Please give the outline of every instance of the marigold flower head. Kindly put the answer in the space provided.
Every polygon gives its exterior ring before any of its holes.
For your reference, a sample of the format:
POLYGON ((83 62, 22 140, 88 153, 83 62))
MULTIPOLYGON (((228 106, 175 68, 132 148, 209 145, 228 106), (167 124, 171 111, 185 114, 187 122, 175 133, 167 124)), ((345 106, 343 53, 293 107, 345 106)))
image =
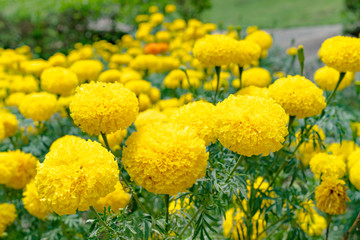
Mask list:
POLYGON ((234 60, 233 62, 242 67, 251 63, 258 60, 260 58, 261 48, 257 43, 251 41, 245 40, 239 40, 241 41, 237 41, 234 56, 234 60))
POLYGON ((198 133, 199 137, 203 139, 207 145, 216 141, 215 127, 216 123, 215 114, 215 106, 211 103, 200 101, 196 101, 198 102, 193 102, 181 107, 171 115, 170 121, 176 123, 195 129, 198 133))
POLYGON ((360 71, 360 40, 359 38, 343 36, 334 36, 336 37, 329 38, 324 41, 319 51, 319 56, 322 61, 328 66, 335 69, 340 72, 355 72, 360 71))
POLYGON ((34 59, 32 60, 24 61, 20 63, 20 67, 23 71, 24 72, 28 74, 32 74, 38 76, 47 68, 51 67, 50 63, 48 61, 41 59, 34 59))
POLYGON ((114 63, 120 65, 127 65, 132 61, 133 57, 131 55, 127 54, 113 54, 110 58, 110 63, 114 63))
POLYGON ((96 60, 91 60, 85 59, 87 60, 81 60, 77 61, 71 65, 70 70, 75 73, 78 77, 79 83, 83 83, 86 81, 92 81, 96 80, 98 76, 101 72, 103 68, 103 64, 100 61, 96 60))
POLYGON ((14 75, 13 77, 12 75, 11 82, 9 88, 10 92, 19 92, 30 93, 35 92, 39 90, 39 85, 38 81, 34 76, 30 75, 21 76, 19 75, 14 75))
POLYGON ((25 186, 27 187, 23 193, 23 197, 22 199, 24 206, 24 208, 32 215, 42 220, 45 220, 49 213, 50 213, 46 206, 41 202, 35 185, 34 180, 33 180, 25 186))
POLYGON ((218 66, 227 65, 234 61, 234 57, 236 52, 237 41, 229 37, 222 35, 207 35, 203 38, 197 40, 194 46, 193 51, 194 57, 198 59, 201 63, 207 66, 218 66))
POLYGON ((338 156, 342 158, 344 162, 346 162, 350 154, 355 151, 359 149, 360 149, 360 147, 353 141, 342 140, 340 143, 333 143, 328 146, 327 149, 330 152, 334 155, 338 156))
POLYGON ((45 92, 41 92, 37 93, 32 93, 28 95, 25 96, 20 105, 19 108, 20 113, 26 118, 30 118, 34 120, 35 121, 44 121, 49 120, 51 116, 55 113, 56 113, 57 107, 57 100, 55 95, 45 92))
POLYGON ((70 214, 74 214, 76 210, 83 211, 87 210, 91 206, 101 197, 103 197, 114 190, 114 187, 118 180, 119 170, 113 155, 98 143, 90 140, 87 141, 80 138, 69 138, 68 140, 64 139, 60 142, 58 142, 56 147, 53 146, 45 158, 44 162, 37 165, 37 173, 35 182, 41 202, 45 204, 50 211, 53 211, 60 215, 70 214))
POLYGON ((9 112, 0 110, 0 124, 4 125, 3 126, 4 132, 4 137, 8 137, 12 136, 17 133, 18 127, 18 122, 16 117, 17 116, 9 112))
POLYGON ((246 36, 245 40, 251 41, 257 44, 261 47, 262 50, 266 50, 270 48, 272 45, 273 40, 270 34, 262 30, 258 30, 251 33, 250 32, 248 36, 246 36))
POLYGON ((358 149, 354 151, 348 156, 348 163, 347 161, 348 169, 351 169, 356 163, 360 162, 360 149, 358 149))
POLYGON ((51 66, 60 66, 65 67, 67 64, 67 60, 66 56, 62 53, 58 53, 60 52, 56 53, 49 58, 48 61, 49 62, 51 66))
POLYGON ((167 13, 171 13, 176 11, 176 5, 172 4, 169 4, 165 6, 165 12, 167 13))
POLYGON ((325 229, 326 229, 327 225, 326 219, 318 214, 314 208, 315 206, 312 200, 308 200, 310 201, 304 202, 304 210, 301 210, 297 211, 297 222, 300 226, 303 231, 307 233, 308 233, 309 236, 320 236, 325 229))
POLYGON ((142 93, 146 93, 150 91, 151 87, 151 83, 145 80, 132 80, 134 81, 130 81, 126 82, 124 86, 128 89, 135 93, 137 96, 141 94, 142 93))
MULTIPOLYGON (((249 86, 241 89, 236 93, 235 92, 236 97, 238 95, 243 95, 256 96, 265 98, 269 98, 268 88, 262 88, 254 86, 249 86)), ((233 82, 233 87, 239 86, 240 85, 235 85, 237 84, 233 82)))
POLYGON ((188 127, 184 128, 183 126, 171 123, 161 123, 163 124, 148 125, 133 133, 127 140, 124 147, 122 160, 125 168, 131 177, 137 184, 154 193, 175 195, 180 192, 184 192, 188 188, 192 186, 196 181, 204 176, 209 155, 206 151, 205 142, 199 138, 196 131, 188 127))
POLYGON ((15 92, 17 93, 13 93, 9 95, 5 101, 5 104, 8 106, 15 106, 19 107, 21 103, 26 95, 25 93, 21 92, 15 92))
POLYGON ((4 233, 7 227, 8 226, 12 224, 16 218, 17 217, 15 205, 14 204, 4 203, 2 204, 0 204, 0 236, 4 233))
POLYGON ((291 47, 287 49, 286 52, 288 55, 293 56, 297 55, 297 50, 299 50, 295 47, 291 47))
POLYGON ((71 95, 74 91, 78 84, 78 79, 76 74, 69 70, 65 68, 61 67, 52 67, 43 71, 40 77, 41 81, 41 86, 43 90, 53 93, 58 94, 65 96, 71 95))
POLYGON ((77 89, 73 99, 69 106, 71 114, 75 124, 77 125, 85 132, 92 135, 100 135, 100 133, 106 133, 106 134, 114 132, 120 129, 124 129, 131 125, 135 120, 139 110, 139 104, 135 94, 118 83, 114 83, 90 82, 92 83, 80 85, 77 89))
MULTIPOLYGON (((324 90, 329 91, 333 91, 335 88, 339 79, 340 73, 336 70, 327 66, 321 68, 316 71, 314 76, 314 80, 319 87, 324 90)), ((339 91, 351 85, 354 80, 355 74, 354 72, 347 72, 344 77, 337 90, 339 91)))
POLYGON ((246 96, 248 95, 240 96, 229 95, 231 96, 216 106, 217 124, 217 136, 222 145, 231 150, 245 156, 262 155, 267 156, 271 151, 274 152, 280 149, 288 133, 286 125, 287 125, 289 119, 283 108, 271 99, 267 99, 260 97, 246 96))
POLYGON ((17 163, 14 159, 9 156, 10 155, 9 152, 0 152, 0 170, 1 168, 0 175, 0 184, 5 184, 9 183, 9 182, 15 174, 17 170, 17 163))
POLYGON ((266 87, 271 83, 271 75, 269 71, 263 68, 257 67, 253 67, 255 68, 251 68, 244 71, 242 75, 242 86, 245 87, 249 86, 266 87))
POLYGON ((299 119, 312 116, 322 113, 321 112, 326 106, 325 98, 324 98, 322 90, 309 80, 301 76, 297 75, 295 76, 289 76, 285 78, 281 78, 277 80, 269 86, 269 93, 272 98, 284 108, 287 113, 291 116, 295 116, 299 119))
POLYGON ((137 130, 149 124, 159 123, 168 121, 168 117, 164 114, 158 111, 153 109, 149 109, 139 114, 136 119, 134 123, 135 126, 137 130))
POLYGON ((101 73, 98 78, 98 81, 103 82, 121 82, 121 75, 122 75, 120 71, 116 69, 109 69, 111 70, 107 70, 101 73))
POLYGON ((94 205, 94 207, 97 211, 102 212, 104 211, 104 207, 106 208, 110 206, 111 206, 111 208, 114 212, 119 213, 119 209, 123 209, 124 208, 128 205, 130 198, 130 194, 129 194, 125 191, 124 190, 120 182, 117 182, 115 186, 115 190, 104 197, 100 198, 94 205))
POLYGON ((357 163, 354 164, 349 170, 349 179, 351 183, 351 184, 355 186, 357 190, 360 190, 360 158, 359 158, 357 163))
POLYGON ((345 181, 341 180, 331 177, 326 177, 328 178, 324 178, 320 185, 316 187, 315 194, 315 198, 317 207, 322 211, 329 214, 334 215, 344 214, 346 210, 346 201, 350 201, 346 192, 345 181))
POLYGON ((316 177, 320 177, 320 175, 324 177, 332 176, 336 178, 340 178, 344 176, 346 172, 346 165, 340 156, 330 155, 326 153, 318 153, 311 158, 310 163, 310 168, 315 175, 316 177))

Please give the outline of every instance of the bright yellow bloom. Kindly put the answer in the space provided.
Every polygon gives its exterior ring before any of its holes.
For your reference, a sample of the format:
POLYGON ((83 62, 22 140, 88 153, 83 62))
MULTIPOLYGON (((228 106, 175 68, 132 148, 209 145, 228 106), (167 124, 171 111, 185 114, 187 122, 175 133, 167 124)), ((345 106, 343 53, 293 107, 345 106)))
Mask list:
POLYGON ((23 196, 22 200, 24 205, 24 208, 32 215, 40 219, 45 220, 49 213, 50 213, 46 206, 41 202, 35 185, 34 181, 31 181, 30 183, 26 185, 26 188, 24 192, 23 191, 23 196))
POLYGON ((167 13, 171 13, 176 11, 176 5, 170 4, 169 4, 165 6, 165 12, 167 13))
POLYGON ((359 191, 360 189, 360 157, 357 162, 349 169, 349 179, 352 185, 353 184, 359 191))
POLYGON ((163 22, 164 18, 164 15, 161 13, 155 13, 151 15, 150 16, 149 22, 152 24, 157 25, 163 22))
POLYGON ((123 151, 123 156, 122 160, 125 168, 131 177, 138 185, 143 187, 147 190, 154 193, 175 195, 180 192, 184 192, 188 188, 192 186, 196 181, 204 176, 209 155, 206 151, 205 142, 197 136, 196 131, 190 128, 185 128, 180 125, 169 123, 161 123, 163 124, 148 125, 133 133, 126 142, 123 151))
POLYGON ((90 82, 92 83, 80 85, 77 89, 73 99, 69 106, 71 114, 75 124, 77 125, 85 132, 92 135, 100 135, 101 132, 106 134, 114 132, 120 129, 124 129, 131 125, 135 120, 139 110, 138 101, 135 94, 118 83, 114 83, 90 82))
POLYGON ((17 133, 18 127, 18 122, 16 117, 17 116, 9 112, 3 111, 0 110, 0 124, 2 124, 4 128, 4 137, 10 137, 17 133))
POLYGON ((94 205, 94 208, 99 212, 103 212, 105 206, 106 210, 110 205, 112 207, 111 208, 115 213, 119 213, 119 209, 123 209, 124 208, 128 205, 130 198, 130 194, 129 194, 125 191, 124 190, 120 182, 118 181, 115 186, 115 190, 104 197, 100 198, 94 205))
POLYGON ((119 70, 115 69, 111 69, 106 71, 105 71, 100 74, 98 78, 98 81, 103 82, 121 82, 121 77, 122 73, 119 70))
POLYGON ((239 40, 241 41, 237 41, 235 49, 234 57, 234 61, 233 62, 242 67, 251 63, 258 60, 260 58, 261 48, 258 44, 251 41, 245 40, 239 40))
POLYGON ((333 177, 337 178, 341 178, 345 175, 346 171, 346 165, 344 161, 343 161, 341 157, 333 155, 330 155, 326 153, 319 153, 317 154, 311 158, 310 163, 310 168, 316 177, 319 178, 320 176, 327 177, 333 176, 333 177))
MULTIPOLYGON (((335 89, 335 85, 336 86, 339 79, 340 73, 334 69, 327 66, 321 68, 316 71, 314 76, 314 80, 318 86, 322 89, 327 91, 331 91, 335 89)), ((355 74, 354 72, 347 72, 344 78, 340 84, 338 88, 339 91, 351 85, 354 80, 355 74)))
POLYGON ((149 96, 151 100, 153 103, 159 100, 160 100, 161 96, 161 93, 159 89, 154 87, 152 87, 149 91, 149 96))
POLYGON ((303 231, 307 233, 308 233, 309 236, 320 236, 325 229, 326 229, 327 225, 326 219, 318 214, 314 208, 315 206, 312 200, 308 200, 310 201, 304 202, 304 210, 298 210, 297 213, 297 222, 300 226, 303 231))
POLYGON ((45 158, 44 163, 38 164, 35 182, 41 202, 45 204, 50 211, 53 211, 60 215, 71 214, 75 214, 76 210, 83 211, 88 210, 90 206, 96 203, 99 198, 105 196, 114 190, 114 186, 118 181, 119 172, 117 163, 113 155, 97 142, 87 141, 80 138, 71 138, 69 141, 65 140, 58 142, 56 147, 53 146, 45 158))
POLYGON ((169 204, 169 213, 171 214, 175 214, 181 212, 179 211, 183 209, 187 210, 191 208, 193 206, 190 203, 189 197, 186 197, 182 200, 179 199, 171 201, 169 204))
MULTIPOLYGON (((338 156, 342 158, 344 162, 346 162, 350 154, 355 151, 359 149, 360 149, 360 147, 353 141, 342 140, 341 143, 333 143, 328 146, 327 149, 330 152, 334 155, 338 156)), ((360 162, 360 159, 359 160, 360 162)))
MULTIPOLYGON (((262 88, 254 86, 249 86, 244 88, 243 88, 236 93, 234 94, 237 95, 243 95, 256 96, 265 98, 269 98, 268 88, 262 88)), ((232 83, 234 88, 238 88, 240 84, 240 83, 234 82, 235 80, 232 83)))
POLYGON ((290 116, 295 116, 301 119, 301 118, 310 117, 321 113, 321 112, 326 106, 325 98, 322 90, 309 80, 301 76, 297 75, 295 76, 289 76, 285 78, 281 78, 277 80, 269 86, 269 93, 272 98, 281 105, 290 116))
POLYGON ((203 38, 197 40, 194 46, 193 51, 194 57, 198 59, 201 63, 207 66, 218 66, 227 65, 233 62, 236 51, 237 41, 229 37, 222 35, 207 35, 203 38))
POLYGON ((65 96, 71 95, 74 91, 78 84, 78 79, 76 74, 69 70, 65 68, 61 67, 52 67, 43 71, 40 77, 41 81, 41 88, 46 91, 53 93, 58 94, 65 96))
POLYGON ((42 59, 36 59, 32 60, 24 61, 20 63, 20 67, 23 71, 24 72, 28 74, 32 74, 38 76, 47 68, 48 68, 51 66, 49 62, 42 59))
POLYGON ((67 60, 66 56, 62 53, 58 53, 60 52, 56 53, 49 58, 48 61, 49 62, 51 66, 60 66, 65 67, 67 64, 67 60))
POLYGON ((149 124, 159 123, 162 122, 166 122, 168 119, 166 115, 158 111, 151 109, 149 109, 139 114, 136 119, 134 123, 135 126, 137 130, 149 124))
POLYGON ((335 36, 324 41, 319 51, 319 56, 322 61, 328 66, 335 69, 340 72, 355 72, 360 71, 360 39, 358 38, 342 36, 335 36))
POLYGON ((174 123, 182 124, 187 127, 190 127, 194 129, 198 132, 199 137, 203 139, 207 145, 216 141, 215 127, 216 123, 215 114, 215 106, 212 104, 207 102, 197 101, 198 102, 193 102, 181 107, 171 115, 170 121, 174 123))
POLYGON ((20 113, 26 118, 30 118, 34 120, 35 121, 45 121, 49 120, 52 115, 56 112, 57 108, 57 100, 55 95, 45 92, 40 92, 38 93, 32 93, 26 96, 25 96, 20 105, 19 108, 20 113))
POLYGON ((9 157, 9 152, 0 152, 0 184, 8 184, 9 182, 15 174, 17 170, 18 165, 17 162, 15 162, 13 158, 9 157))
POLYGON ((261 48, 263 51, 269 49, 272 45, 273 40, 270 34, 262 30, 258 30, 251 33, 250 32, 248 36, 246 36, 245 40, 251 41, 258 44, 261 48))
POLYGON ((235 96, 231 95, 216 106, 217 124, 217 130, 218 139, 225 147, 242 155, 248 156, 259 155, 267 156, 271 152, 279 151, 288 133, 287 129, 288 117, 283 108, 271 99, 267 99, 260 97, 246 96, 235 96))
POLYGON ((356 164, 359 162, 360 162, 360 149, 358 149, 354 151, 348 156, 348 163, 347 161, 348 167, 348 169, 350 169, 356 164))
POLYGON ((287 49, 286 52, 288 55, 293 56, 297 55, 297 50, 299 50, 295 47, 291 47, 287 49))
POLYGON ((139 103, 139 107, 140 111, 144 111, 149 108, 152 104, 150 97, 146 94, 142 93, 140 93, 138 97, 139 103))
POLYGON ((242 87, 253 86, 262 87, 267 87, 271 82, 271 76, 269 71, 263 68, 257 67, 253 67, 255 68, 251 68, 244 71, 242 75, 242 87))
POLYGON ((148 10, 150 14, 151 13, 155 13, 159 11, 159 8, 157 6, 153 5, 154 6, 150 6, 148 10))
POLYGON ((334 215, 344 214, 346 210, 346 201, 350 201, 347 195, 346 190, 345 183, 343 180, 339 180, 335 178, 327 177, 329 178, 324 178, 320 185, 316 187, 315 196, 316 204, 319 209, 325 213, 329 214, 334 215))
MULTIPOLYGON (((110 148, 114 150, 115 150, 119 149, 121 144, 127 135, 128 133, 126 129, 121 129, 117 131, 106 135, 108 142, 110 148)), ((106 147, 104 142, 102 136, 99 136, 99 142, 101 142, 104 147, 106 147)))
POLYGON ((4 233, 7 227, 8 226, 12 224, 16 218, 17 217, 15 205, 14 204, 4 203, 2 204, 0 204, 0 236, 4 233))
POLYGON ((10 94, 6 100, 5 101, 6 105, 9 106, 15 106, 19 107, 21 103, 25 97, 26 96, 25 93, 21 92, 18 92, 10 94))
POLYGON ((30 93, 35 92, 39 90, 39 85, 38 81, 34 76, 30 75, 22 76, 18 75, 14 75, 13 77, 12 75, 11 82, 9 88, 10 92, 19 92, 30 93))
POLYGON ((77 61, 71 65, 70 70, 75 73, 78 77, 79 83, 83 83, 86 81, 92 81, 96 80, 98 76, 101 72, 103 68, 103 64, 100 61, 96 60, 80 60, 78 61, 77 61))
POLYGON ((130 81, 126 82, 124 86, 128 89, 135 93, 137 96, 141 94, 142 93, 146 93, 150 91, 151 87, 151 83, 145 80, 132 80, 134 81, 130 81))
POLYGON ((112 55, 110 59, 110 63, 115 63, 119 65, 126 65, 130 63, 132 61, 133 57, 131 55, 127 54, 116 54, 112 55))

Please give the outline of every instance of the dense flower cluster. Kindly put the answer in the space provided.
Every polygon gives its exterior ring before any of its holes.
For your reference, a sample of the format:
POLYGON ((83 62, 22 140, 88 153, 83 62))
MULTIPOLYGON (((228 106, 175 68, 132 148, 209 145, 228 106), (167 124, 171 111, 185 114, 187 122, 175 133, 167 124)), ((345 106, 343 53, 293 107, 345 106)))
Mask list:
POLYGON ((31 215, 35 216, 40 219, 45 220, 49 213, 50 213, 45 204, 41 202, 35 185, 34 181, 31 181, 30 183, 26 185, 26 189, 23 193, 23 196, 22 201, 24 205, 24 207, 31 215))
POLYGON ((311 158, 310 163, 310 168, 315 175, 315 176, 320 177, 320 175, 324 177, 328 177, 333 176, 331 177, 341 178, 345 175, 346 171, 346 165, 342 158, 334 155, 330 155, 326 153, 319 153, 317 154, 311 158))
POLYGON ((15 205, 14 204, 4 203, 2 204, 0 204, 0 236, 3 234, 7 227, 8 226, 12 224, 16 218, 17 217, 15 205))
POLYGON ((131 178, 139 185, 151 192, 162 194, 168 194, 173 195, 184 191, 193 185, 196 181, 204 176, 209 155, 206 151, 205 145, 205 141, 199 138, 196 131, 189 128, 185 128, 180 125, 169 123, 162 123, 164 124, 148 125, 131 135, 127 140, 124 148, 122 161, 131 178))

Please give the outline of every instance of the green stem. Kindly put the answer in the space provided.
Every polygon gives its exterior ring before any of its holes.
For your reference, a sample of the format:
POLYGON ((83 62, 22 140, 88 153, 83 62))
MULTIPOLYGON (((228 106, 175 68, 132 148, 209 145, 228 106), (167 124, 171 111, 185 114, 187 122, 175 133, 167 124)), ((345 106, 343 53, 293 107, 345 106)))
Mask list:
POLYGON ((339 79, 335 88, 330 95, 326 102, 327 106, 329 104, 332 99, 335 95, 338 88, 343 79, 344 79, 346 72, 340 72, 339 79))
POLYGON ((189 87, 190 92, 194 95, 196 94, 194 93, 195 91, 190 82, 190 80, 187 72, 186 69, 181 69, 185 74, 189 87))
MULTIPOLYGON (((282 221, 284 221, 287 217, 288 216, 283 216, 283 217, 279 219, 279 220, 272 224, 266 227, 263 231, 258 234, 256 239, 259 239, 260 236, 266 232, 271 228, 282 221)), ((281 225, 282 224, 278 225, 281 226, 281 225)))
POLYGON ((112 152, 108 142, 106 134, 101 132, 101 135, 103 139, 105 145, 108 151, 112 152))
POLYGON ((360 213, 359 213, 356 218, 354 222, 350 228, 346 233, 344 237, 344 240, 347 240, 349 237, 354 228, 355 228, 360 220, 360 213))
POLYGON ((239 65, 238 67, 239 73, 239 78, 240 84, 238 90, 241 90, 242 88, 242 79, 243 67, 239 65))
POLYGON ((217 96, 219 90, 220 82, 220 78, 221 66, 215 66, 215 70, 217 77, 217 82, 216 89, 213 100, 213 104, 216 104, 217 96))
POLYGON ((289 116, 289 117, 288 131, 290 132, 290 130, 292 126, 292 125, 294 122, 296 118, 296 116, 289 116))
POLYGON ((169 194, 166 194, 165 197, 165 211, 166 209, 165 222, 166 222, 165 225, 165 230, 167 234, 169 230, 169 201, 170 197, 169 194))
POLYGON ((190 220, 185 226, 182 230, 179 235, 179 238, 177 239, 182 239, 183 234, 184 234, 187 229, 192 223, 201 212, 205 210, 205 206, 203 204, 195 213, 190 220))
POLYGON ((90 210, 94 213, 95 217, 99 220, 99 223, 105 227, 109 232, 116 232, 115 230, 105 223, 101 217, 99 215, 93 206, 90 206, 90 210))
POLYGON ((242 156, 241 154, 238 159, 236 164, 235 165, 232 169, 225 182, 226 183, 229 181, 233 174, 241 163, 244 158, 243 154, 242 156))
POLYGON ((285 160, 282 165, 280 167, 275 174, 274 178, 273 178, 268 187, 267 190, 273 185, 276 179, 284 168, 286 167, 287 163, 285 160))
POLYGON ((327 223, 328 221, 328 223, 326 231, 326 240, 328 240, 329 233, 331 221, 332 215, 328 215, 327 223))

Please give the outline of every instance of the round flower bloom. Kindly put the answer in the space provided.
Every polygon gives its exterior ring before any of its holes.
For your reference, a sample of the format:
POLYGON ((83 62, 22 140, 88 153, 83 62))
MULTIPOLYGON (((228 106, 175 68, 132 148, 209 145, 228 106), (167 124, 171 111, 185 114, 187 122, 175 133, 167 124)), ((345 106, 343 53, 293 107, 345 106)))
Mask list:
POLYGON ((29 184, 26 185, 26 189, 23 193, 23 197, 22 199, 24 206, 25 209, 32 215, 40 219, 44 220, 50 212, 49 211, 46 207, 40 200, 34 181, 33 179, 29 184))
POLYGON ((226 99, 217 105, 216 108, 217 121, 216 128, 218 139, 223 146, 242 155, 250 156, 262 154, 263 156, 267 156, 271 151, 274 152, 280 149, 288 133, 287 126, 289 118, 282 107, 276 103, 271 99, 267 99, 260 97, 246 96, 237 96, 231 95, 226 99))
POLYGON ((4 203, 2 204, 0 204, 0 236, 4 233, 7 227, 8 226, 12 224, 16 218, 17 217, 15 205, 14 204, 4 203))
POLYGON ((346 201, 350 200, 347 195, 346 190, 345 183, 343 180, 339 180, 335 178, 328 177, 324 178, 320 185, 316 187, 315 194, 315 198, 317 206, 320 210, 326 213, 333 215, 344 214, 346 210, 346 201))
POLYGON ((5 101, 6 105, 9 106, 15 106, 19 107, 24 98, 25 98, 26 94, 22 92, 15 92, 17 93, 13 93, 9 95, 5 101))
POLYGON ((262 50, 266 50, 270 48, 272 45, 273 40, 272 39, 271 35, 266 32, 262 30, 257 30, 246 36, 245 40, 251 41, 257 44, 261 47, 262 50))
POLYGON ((160 100, 161 96, 161 93, 159 89, 155 87, 152 87, 149 91, 149 95, 150 99, 153 103, 159 100, 160 100))
POLYGON ((137 130, 149 124, 152 124, 156 123, 165 122, 168 120, 168 117, 164 114, 156 110, 150 109, 139 114, 136 119, 134 123, 135 126, 137 130))
POLYGON ((13 158, 9 157, 9 153, 7 152, 0 152, 0 184, 5 184, 9 183, 9 182, 15 174, 17 170, 17 162, 15 162, 13 158))
POLYGON ((165 7, 165 12, 167 13, 171 13, 176 11, 176 5, 171 4, 167 4, 165 7))
MULTIPOLYGON (((223 223, 224 235, 227 238, 237 240, 243 240, 243 237, 247 237, 247 227, 244 221, 245 213, 238 208, 235 213, 234 207, 225 212, 225 218, 223 223)), ((250 239, 256 239, 258 233, 263 232, 266 228, 266 222, 264 218, 260 216, 259 210, 252 218, 252 224, 253 228, 252 235, 250 239)), ((266 239, 266 231, 257 238, 258 239, 266 239)))
POLYGON ((118 65, 127 65, 132 61, 133 57, 131 55, 127 54, 113 54, 110 58, 110 63, 114 63, 118 65))
POLYGON ((242 75, 242 86, 245 87, 253 85, 253 86, 262 87, 267 87, 271 82, 271 75, 269 71, 263 68, 257 67, 253 68, 251 68, 244 71, 242 75))
POLYGON ((15 170, 10 178, 6 184, 6 186, 11 188, 18 189, 24 188, 36 174, 36 165, 39 161, 38 159, 29 153, 25 153, 19 150, 15 150, 17 151, 10 151, 4 154, 8 155, 7 156, 7 158, 12 159, 10 160, 16 163, 16 165, 15 170))
POLYGON ((348 156, 348 163, 347 161, 348 169, 351 169, 356 163, 360 162, 360 149, 358 149, 354 151, 348 156))
MULTIPOLYGON (((128 132, 126 129, 121 129, 117 131, 109 134, 106 134, 107 140, 110 148, 114 150, 116 150, 120 148, 120 146, 119 146, 123 141, 126 136, 127 136, 128 132)), ((102 136, 99 136, 99 142, 101 142, 104 147, 106 147, 104 142, 102 136)))
POLYGON ((207 66, 218 66, 227 65, 234 61, 234 57, 236 52, 237 41, 229 37, 222 35, 207 35, 203 38, 197 40, 194 46, 193 51, 194 57, 198 59, 201 63, 207 66))
POLYGON ((42 71, 46 69, 47 68, 51 67, 50 63, 49 62, 42 59, 34 59, 32 60, 24 61, 20 63, 20 67, 23 71, 24 72, 28 74, 32 74, 38 76, 42 73, 42 71))
POLYGON ((67 63, 67 59, 65 55, 63 53, 57 52, 59 53, 56 53, 49 58, 48 61, 51 64, 49 65, 56 66, 60 66, 65 67, 67 63))
POLYGON ((319 56, 322 61, 328 66, 335 69, 340 72, 353 72, 360 71, 360 39, 354 37, 336 36, 324 41, 319 51, 319 56))
POLYGON ((125 192, 120 182, 117 182, 115 186, 115 190, 104 197, 100 198, 94 205, 94 208, 99 212, 103 212, 105 206, 106 210, 110 205, 112 207, 111 208, 114 212, 119 213, 119 209, 121 209, 125 208, 128 204, 130 200, 130 196, 131 195, 126 192, 125 192))
POLYGON ((49 92, 62 95, 63 96, 67 96, 72 94, 78 84, 78 79, 76 74, 69 70, 65 68, 61 67, 52 67, 43 71, 40 77, 42 89, 49 92))
POLYGON ((91 81, 96 80, 103 68, 103 64, 100 61, 96 60, 80 60, 78 61, 77 61, 71 65, 70 70, 75 73, 78 77, 79 83, 83 83, 86 81, 91 81))
POLYGON ((30 75, 22 76, 18 75, 14 75, 11 79, 11 84, 10 82, 9 88, 10 92, 21 92, 28 93, 35 92, 39 90, 39 85, 38 81, 34 76, 30 75))
POLYGON ((359 158, 357 163, 356 163, 350 168, 349 173, 349 179, 352 185, 353 184, 359 191, 360 189, 360 160, 359 158))
POLYGON ((273 84, 269 86, 269 93, 272 98, 281 105, 290 116, 295 116, 299 119, 312 116, 322 113, 321 112, 326 106, 325 98, 324 98, 322 90, 309 80, 301 76, 297 75, 295 76, 290 76, 276 80, 273 84))
POLYGON ((234 60, 232 61, 240 66, 244 66, 250 64, 255 61, 256 61, 260 58, 261 48, 258 44, 251 41, 243 40, 239 40, 241 41, 237 41, 234 56, 234 60))
POLYGON ((32 93, 28 95, 25 96, 19 107, 19 110, 22 115, 26 118, 30 118, 34 120, 35 121, 44 121, 49 120, 51 116, 55 113, 56 113, 57 107, 57 100, 55 95, 45 92, 41 92, 37 93, 32 93))
MULTIPOLYGON (((314 80, 318 86, 322 89, 327 91, 331 91, 335 89, 336 86, 339 79, 340 73, 334 69, 327 66, 321 68, 316 71, 314 76, 314 80)), ((354 80, 355 76, 355 72, 347 72, 344 77, 338 88, 339 91, 351 85, 354 80)))
POLYGON ((295 47, 291 47, 287 49, 286 52, 288 55, 293 56, 297 55, 297 53, 298 49, 295 47))
POLYGON ((140 186, 153 193, 166 194, 174 195, 184 191, 205 175, 209 154, 206 152, 205 141, 199 138, 195 130, 171 123, 161 123, 163 124, 148 125, 133 133, 127 140, 124 147, 122 161, 131 178, 140 186))
POLYGON ((85 132, 92 135, 100 135, 100 133, 104 133, 108 134, 116 131, 120 129, 124 129, 131 125, 135 120, 139 110, 139 105, 135 94, 118 83, 114 83, 90 82, 92 83, 80 85, 77 89, 73 99, 69 106, 71 114, 75 124, 77 125, 85 132))
MULTIPOLYGON (((359 149, 360 149, 360 147, 353 141, 342 140, 341 143, 333 143, 328 146, 327 149, 330 152, 334 155, 338 156, 342 158, 344 162, 346 162, 350 154, 355 151, 359 149)), ((359 159, 360 161, 360 158, 359 159)))
POLYGON ((298 215, 297 222, 300 226, 303 231, 307 233, 308 233, 309 236, 320 236, 325 229, 326 229, 327 225, 326 219, 318 214, 314 208, 315 206, 312 200, 308 201, 304 203, 304 210, 302 210, 298 211, 298 215))
POLYGON ((207 145, 216 141, 215 126, 216 122, 215 117, 215 106, 211 103, 200 101, 196 101, 198 102, 193 102, 181 107, 170 116, 170 121, 176 123, 195 129, 198 133, 199 137, 203 139, 207 145))
POLYGON ((49 151, 53 151, 53 150, 58 148, 65 144, 69 143, 74 144, 77 140, 78 142, 79 137, 72 135, 66 135, 64 136, 59 138, 52 143, 50 147, 49 151))
POLYGON ((311 158, 310 163, 310 168, 317 178, 321 175, 325 177, 332 176, 336 178, 341 178, 345 175, 346 171, 346 165, 344 161, 343 161, 341 157, 333 155, 330 155, 326 153, 319 153, 317 154, 311 158))
POLYGON ((4 137, 8 137, 12 136, 17 133, 18 127, 18 122, 16 117, 17 116, 9 112, 4 111, 0 111, 0 124, 1 122, 4 128, 4 137))
POLYGON ((140 111, 144 111, 150 107, 152 105, 151 100, 147 94, 141 93, 138 98, 139 103, 139 107, 140 111))
POLYGON ((100 74, 98 78, 98 81, 103 82, 121 82, 121 75, 122 75, 120 71, 116 69, 111 69, 106 71, 105 71, 100 74))
MULTIPOLYGON (((243 95, 256 96, 265 98, 269 98, 268 88, 262 88, 254 86, 249 86, 241 89, 236 93, 235 92, 236 97, 238 95, 243 95)), ((234 85, 232 86, 236 87, 234 85)), ((234 80, 233 83, 234 84, 234 80)))
POLYGON ((90 206, 96 203, 99 198, 105 196, 114 190, 114 186, 118 181, 119 172, 117 163, 113 155, 98 143, 90 140, 87 141, 80 138, 68 138, 68 140, 63 140, 57 143, 56 147, 52 146, 43 163, 37 165, 37 174, 35 178, 35 183, 40 199, 50 211, 53 211, 60 215, 71 214, 75 214, 77 209, 81 211, 88 210, 90 206))
POLYGON ((0 143, 5 137, 6 132, 3 124, 0 124, 0 143))
POLYGON ((151 87, 151 83, 145 80, 134 80, 132 81, 126 82, 124 86, 128 89, 135 93, 137 96, 141 94, 141 93, 145 93, 150 91, 151 87))

